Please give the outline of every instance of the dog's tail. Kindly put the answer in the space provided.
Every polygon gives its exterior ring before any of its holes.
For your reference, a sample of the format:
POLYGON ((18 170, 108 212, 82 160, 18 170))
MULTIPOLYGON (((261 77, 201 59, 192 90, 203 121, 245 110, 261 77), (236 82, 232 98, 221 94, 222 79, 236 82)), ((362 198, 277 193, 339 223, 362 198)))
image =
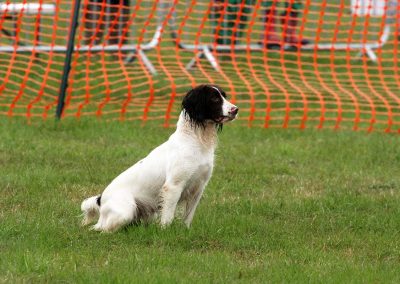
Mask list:
POLYGON ((84 200, 81 205, 81 210, 83 214, 82 226, 85 226, 92 223, 93 222, 97 219, 99 215, 99 211, 101 203, 101 195, 96 195, 98 196, 93 196, 84 200))

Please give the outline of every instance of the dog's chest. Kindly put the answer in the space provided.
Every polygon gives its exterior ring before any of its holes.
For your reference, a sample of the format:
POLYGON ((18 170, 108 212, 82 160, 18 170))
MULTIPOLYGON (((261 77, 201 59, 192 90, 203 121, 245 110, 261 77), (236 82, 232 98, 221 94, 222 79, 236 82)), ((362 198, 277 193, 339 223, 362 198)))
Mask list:
POLYGON ((201 164, 199 163, 198 165, 192 173, 192 174, 185 184, 181 199, 183 200, 192 199, 193 194, 194 195, 200 190, 204 189, 204 187, 208 182, 212 174, 212 171, 213 167, 212 163, 207 163, 201 164))
POLYGON ((207 181, 210 177, 211 176, 214 165, 214 155, 210 153, 210 154, 197 155, 194 159, 195 163, 192 179, 196 180, 197 181, 207 181))
POLYGON ((196 172, 200 179, 208 179, 208 178, 211 173, 213 169, 213 163, 209 162, 207 162, 199 165, 196 172))

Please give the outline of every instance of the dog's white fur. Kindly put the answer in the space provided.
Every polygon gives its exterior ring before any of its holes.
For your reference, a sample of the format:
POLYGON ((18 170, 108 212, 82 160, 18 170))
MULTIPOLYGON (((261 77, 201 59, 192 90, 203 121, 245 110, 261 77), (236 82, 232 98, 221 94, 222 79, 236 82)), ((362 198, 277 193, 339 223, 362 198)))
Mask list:
MULTIPOLYGON (((114 179, 101 195, 101 206, 97 205, 99 196, 94 196, 84 200, 81 206, 84 216, 83 225, 87 225, 93 222, 99 217, 97 224, 93 226, 93 230, 111 232, 140 219, 146 221, 152 218, 156 213, 160 213, 160 222, 162 227, 169 225, 173 220, 178 202, 183 202, 184 206, 183 220, 187 227, 190 227, 196 208, 213 171, 214 163, 214 154, 217 144, 217 131, 215 122, 207 120, 203 127, 194 127, 190 120, 183 111, 179 117, 176 130, 167 141, 156 148, 145 158, 138 162, 114 179)), ((237 110, 232 117, 231 111, 238 108, 226 100, 217 88, 213 86, 222 97, 222 113, 225 117, 219 123, 235 119, 237 110)))

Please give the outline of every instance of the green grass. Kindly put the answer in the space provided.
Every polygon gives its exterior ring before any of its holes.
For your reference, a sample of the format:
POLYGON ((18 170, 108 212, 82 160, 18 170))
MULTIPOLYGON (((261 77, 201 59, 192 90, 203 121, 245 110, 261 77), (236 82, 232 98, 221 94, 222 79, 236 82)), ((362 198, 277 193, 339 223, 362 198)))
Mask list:
POLYGON ((248 129, 231 124, 221 133, 214 174, 196 213, 191 230, 187 230, 179 219, 164 231, 155 224, 128 228, 113 234, 100 234, 80 227, 79 209, 82 199, 100 192, 117 175, 166 139, 173 130, 150 124, 143 128, 134 123, 104 122, 89 119, 78 122, 67 119, 58 124, 47 121, 28 126, 21 120, 0 120, 1 137, 0 142, 0 282, 156 283, 242 282, 249 283, 281 282, 368 283, 398 283, 400 279, 400 205, 400 151, 400 142, 397 136, 351 132, 248 129))

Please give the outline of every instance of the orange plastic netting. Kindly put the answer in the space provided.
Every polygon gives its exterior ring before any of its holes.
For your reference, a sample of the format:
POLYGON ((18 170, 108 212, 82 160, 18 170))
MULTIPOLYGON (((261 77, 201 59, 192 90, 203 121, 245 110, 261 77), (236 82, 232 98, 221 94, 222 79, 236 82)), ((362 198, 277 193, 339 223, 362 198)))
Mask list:
MULTIPOLYGON (((180 109, 180 98, 192 87, 201 83, 215 83, 224 88, 228 95, 240 108, 240 119, 244 125, 266 127, 319 128, 340 128, 373 131, 400 132, 400 86, 398 48, 400 37, 400 3, 396 0, 335 0, 298 1, 224 0, 203 1, 187 0, 132 1, 126 0, 82 0, 68 80, 63 117, 97 116, 112 119, 149 121, 156 120, 166 126, 173 125, 180 109)), ((25 0, 21 1, 6 1, 0 5, 0 116, 21 116, 28 118, 51 118, 55 116, 73 11, 74 1, 25 0)))

